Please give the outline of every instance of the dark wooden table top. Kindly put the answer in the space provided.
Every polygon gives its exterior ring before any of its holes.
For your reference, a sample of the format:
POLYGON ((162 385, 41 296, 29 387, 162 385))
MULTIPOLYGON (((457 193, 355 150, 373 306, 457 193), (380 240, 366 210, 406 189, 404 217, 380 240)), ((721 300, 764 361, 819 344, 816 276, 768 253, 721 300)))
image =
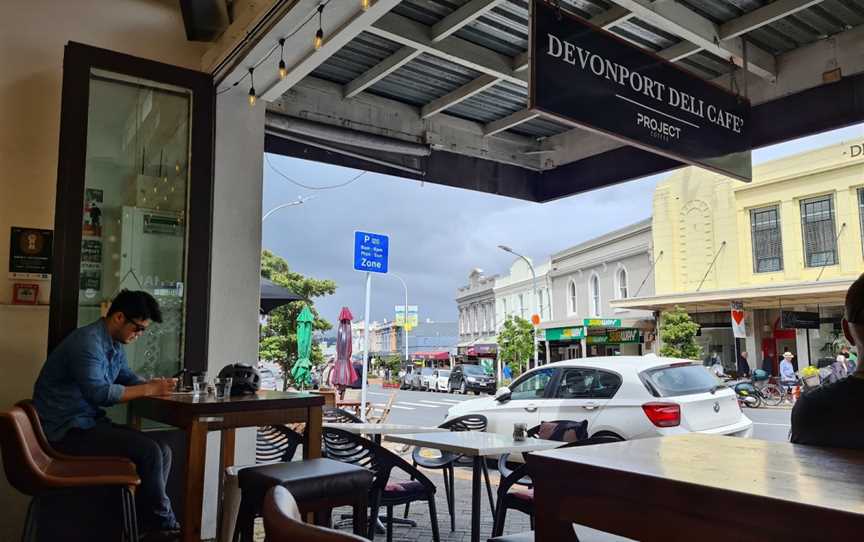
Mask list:
POLYGON ((223 399, 216 399, 215 395, 200 394, 196 396, 190 393, 179 393, 161 396, 154 396, 137 399, 132 402, 143 405, 148 403, 152 406, 167 407, 175 409, 180 409, 196 414, 217 414, 231 412, 253 411, 265 409, 269 410, 278 409, 323 406, 324 402, 324 396, 316 393, 261 390, 254 394, 235 396, 223 399))
MULTIPOLYGON (((864 451, 832 449, 775 442, 691 433, 687 435, 626 441, 618 443, 536 452, 530 460, 555 469, 556 474, 565 476, 570 466, 579 470, 588 469, 599 476, 631 478, 636 492, 639 480, 662 481, 689 487, 698 486, 709 490, 715 495, 742 495, 792 504, 860 515, 864 523, 864 451)), ((807 518, 789 518, 795 521, 807 518)))

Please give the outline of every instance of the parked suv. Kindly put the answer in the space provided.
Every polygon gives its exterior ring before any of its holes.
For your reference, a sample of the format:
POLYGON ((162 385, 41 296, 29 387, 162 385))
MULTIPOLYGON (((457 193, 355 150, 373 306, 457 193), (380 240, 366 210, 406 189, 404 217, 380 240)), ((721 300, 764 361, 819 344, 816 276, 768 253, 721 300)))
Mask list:
POLYGON ((472 390, 476 395, 483 391, 492 395, 496 390, 496 381, 494 376, 487 374, 483 367, 479 365, 467 364, 458 364, 452 371, 449 378, 448 391, 465 394, 472 390))

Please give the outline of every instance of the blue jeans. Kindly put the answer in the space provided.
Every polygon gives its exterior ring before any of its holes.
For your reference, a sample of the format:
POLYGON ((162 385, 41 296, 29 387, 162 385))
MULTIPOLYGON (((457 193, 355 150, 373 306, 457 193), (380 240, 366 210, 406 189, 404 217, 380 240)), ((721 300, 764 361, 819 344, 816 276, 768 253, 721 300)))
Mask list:
POLYGON ((166 486, 172 463, 172 451, 166 444, 160 443, 143 433, 129 427, 113 424, 107 418, 98 421, 94 428, 84 430, 75 428, 68 431, 62 440, 52 444, 56 449, 69 455, 90 456, 116 456, 129 458, 135 465, 142 482, 136 496, 138 517, 143 531, 177 529, 178 525, 169 499, 166 493, 166 486))

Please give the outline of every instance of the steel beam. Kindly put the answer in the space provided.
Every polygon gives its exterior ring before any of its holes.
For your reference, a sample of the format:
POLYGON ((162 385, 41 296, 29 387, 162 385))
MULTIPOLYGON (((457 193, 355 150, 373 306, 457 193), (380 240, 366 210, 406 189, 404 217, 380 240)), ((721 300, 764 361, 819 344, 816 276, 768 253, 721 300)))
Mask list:
MULTIPOLYGON (((616 4, 633 12, 636 17, 665 31, 675 34, 701 48, 723 58, 727 58, 739 66, 744 65, 744 43, 740 37, 720 41, 720 27, 711 21, 673 0, 659 0, 652 2, 645 0, 611 0, 616 4)), ((747 47, 747 67, 749 71, 772 82, 776 77, 777 73, 776 60, 772 54, 751 43, 747 47)))
POLYGON ((352 98, 361 92, 397 70, 421 54, 419 50, 414 49, 410 47, 403 47, 368 70, 344 86, 344 98, 352 98))
POLYGON ((523 109, 503 118, 486 124, 483 130, 485 136, 491 136, 499 133, 518 125, 536 118, 541 114, 527 109, 523 109))
POLYGON ((445 39, 439 42, 433 42, 431 27, 394 13, 388 13, 367 29, 368 32, 442 59, 524 87, 528 85, 528 76, 524 73, 514 73, 511 57, 504 55, 454 36, 445 39))
POLYGON ((747 13, 740 17, 722 24, 719 30, 719 39, 724 40, 735 38, 781 19, 787 16, 821 3, 824 0, 778 0, 747 13))
POLYGON ((439 98, 425 105, 421 109, 421 118, 426 119, 459 103, 495 85, 499 80, 497 77, 489 75, 483 75, 470 82, 439 98))
POLYGON ((467 25, 471 23, 496 6, 500 4, 504 0, 470 0, 440 21, 432 26, 432 41, 437 42, 443 40, 467 25))
MULTIPOLYGON (((337 29, 324 36, 325 40, 320 50, 315 50, 312 46, 312 41, 310 37, 305 55, 296 63, 289 68, 288 75, 284 79, 278 80, 261 94, 261 98, 267 101, 272 101, 279 98, 289 89, 308 75, 329 58, 398 4, 401 0, 377 0, 365 12, 359 9, 359 2, 355 10, 345 11, 343 3, 335 3, 330 9, 331 16, 336 15, 341 17, 335 22, 337 29), (338 9, 343 11, 332 11, 338 9)), ((311 25, 307 25, 313 36, 315 28, 311 25)))

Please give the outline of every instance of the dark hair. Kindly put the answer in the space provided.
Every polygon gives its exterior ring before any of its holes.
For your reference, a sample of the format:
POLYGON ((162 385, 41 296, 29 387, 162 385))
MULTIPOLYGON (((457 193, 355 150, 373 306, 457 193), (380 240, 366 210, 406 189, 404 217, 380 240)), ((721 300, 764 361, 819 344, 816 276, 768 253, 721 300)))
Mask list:
POLYGON ((108 311, 107 316, 120 312, 130 319, 149 320, 158 323, 162 323, 162 315, 158 302, 148 293, 144 291, 132 291, 123 289, 114 298, 108 311))
POLYGON ((860 324, 864 324, 864 273, 850 286, 845 299, 845 318, 851 323, 860 324))

